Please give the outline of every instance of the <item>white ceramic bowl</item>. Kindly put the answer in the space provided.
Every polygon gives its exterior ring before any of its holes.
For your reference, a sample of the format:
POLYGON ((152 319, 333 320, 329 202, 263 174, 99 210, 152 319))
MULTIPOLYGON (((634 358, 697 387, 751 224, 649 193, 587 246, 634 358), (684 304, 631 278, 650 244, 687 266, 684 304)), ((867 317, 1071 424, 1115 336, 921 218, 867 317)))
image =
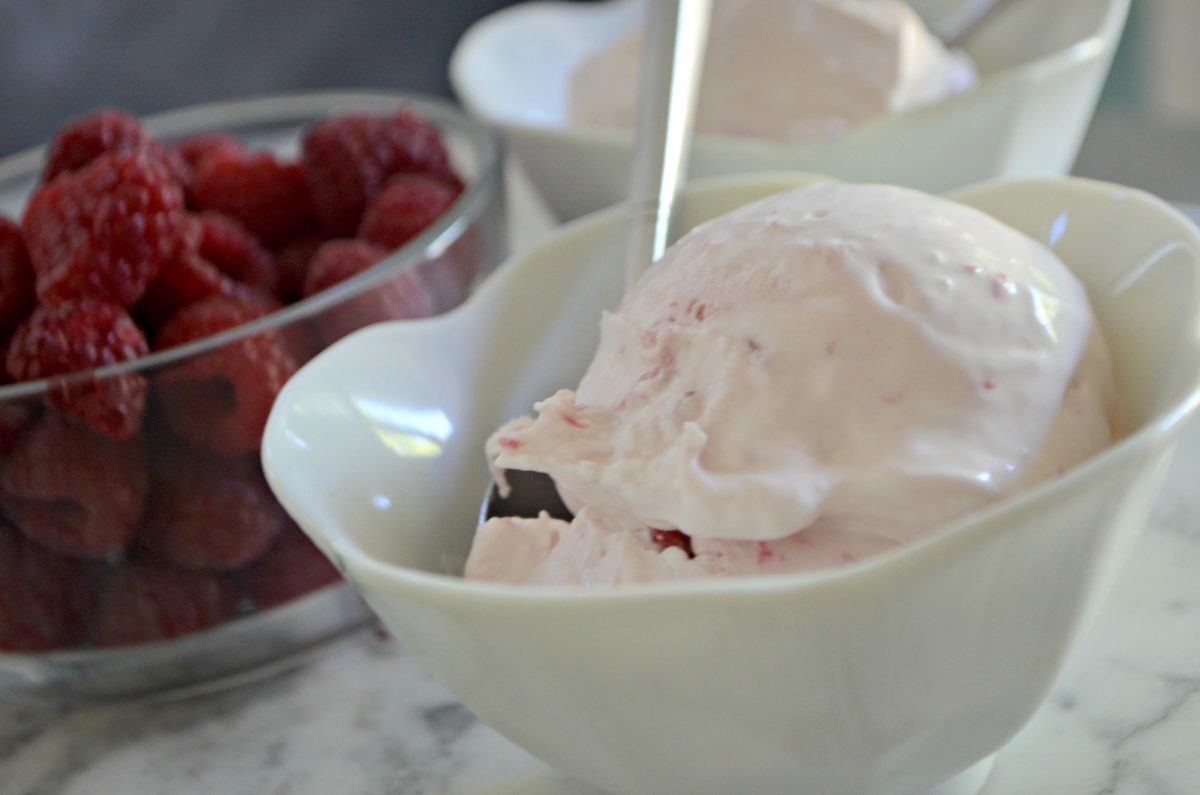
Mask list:
MULTIPOLYGON (((1130 0, 1019 0, 986 25, 965 48, 978 64, 983 79, 975 89, 931 107, 873 121, 827 142, 793 143, 704 135, 695 141, 690 173, 694 177, 772 170, 812 170, 848 180, 887 182, 938 192, 993 178, 1060 176, 1069 172, 1089 123, 1127 15, 1130 0)), ((568 126, 565 109, 568 76, 582 57, 623 35, 639 22, 642 0, 608 0, 599 3, 530 2, 499 11, 474 24, 458 43, 450 62, 451 83, 467 110, 499 128, 558 218, 567 220, 627 198, 633 133, 568 126)), ((926 20, 942 19, 965 0, 911 0, 926 20)))
MULTIPOLYGON (((481 448, 489 431, 539 398, 577 381, 597 345, 599 312, 619 299, 626 218, 621 206, 572 223, 541 247, 504 265, 460 310, 433 320, 382 325, 356 334, 318 357, 288 383, 271 414, 263 449, 266 475, 282 502, 405 644, 484 721, 565 774, 617 793, 798 793, 889 795, 974 793, 983 782, 988 757, 1024 724, 1042 701, 1140 529, 1182 424, 1200 402, 1200 229, 1162 202, 1141 192, 1089 181, 1050 180, 978 185, 956 196, 1052 246, 1086 284, 1111 345, 1123 407, 1121 441, 1068 475, 974 515, 921 542, 834 572, 762 578, 680 582, 602 591, 502 586, 459 579, 488 475, 481 448)), ((691 188, 684 201, 683 229, 763 196, 820 178, 781 175, 727 178, 691 188)))

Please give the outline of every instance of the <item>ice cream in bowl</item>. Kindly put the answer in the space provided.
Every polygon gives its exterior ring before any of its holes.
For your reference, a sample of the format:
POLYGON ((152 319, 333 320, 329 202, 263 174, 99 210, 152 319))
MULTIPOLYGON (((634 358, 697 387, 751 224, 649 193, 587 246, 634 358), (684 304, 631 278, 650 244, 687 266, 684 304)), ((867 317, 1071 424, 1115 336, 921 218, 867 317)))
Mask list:
POLYGON ((436 319, 380 325, 351 336, 314 360, 288 383, 273 410, 264 439, 264 469, 282 503, 413 654, 493 728, 573 778, 616 793, 794 792, 958 795, 980 791, 992 756, 1037 710, 1137 535, 1182 425, 1200 398, 1200 231, 1163 202, 1131 189, 1075 179, 983 184, 942 199, 891 187, 847 185, 799 175, 757 175, 697 184, 686 193, 680 229, 691 231, 622 298, 623 207, 584 218, 503 268, 461 309, 436 319), (550 474, 573 516, 475 521, 490 464, 550 474))

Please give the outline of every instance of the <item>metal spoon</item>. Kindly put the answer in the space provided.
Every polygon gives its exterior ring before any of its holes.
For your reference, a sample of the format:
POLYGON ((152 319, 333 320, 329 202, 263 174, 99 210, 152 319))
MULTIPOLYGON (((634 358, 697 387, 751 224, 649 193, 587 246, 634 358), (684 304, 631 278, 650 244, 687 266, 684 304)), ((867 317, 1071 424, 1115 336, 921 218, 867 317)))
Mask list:
POLYGON ((686 179, 687 163, 711 9, 710 0, 679 0, 664 2, 648 2, 637 112, 637 125, 631 182, 630 214, 631 220, 626 273, 626 290, 630 287, 647 267, 660 258, 668 245, 676 214, 676 199, 686 179))
MULTIPOLYGON (((711 7, 711 0, 652 0, 646 4, 645 36, 639 85, 636 138, 631 178, 630 223, 626 265, 626 289, 633 285, 647 267, 660 258, 669 244, 677 212, 676 199, 684 183, 711 7)), ((543 509, 556 518, 570 519, 571 514, 559 497, 552 480, 544 473, 509 471, 506 475, 512 490, 507 498, 501 498, 494 484, 489 489, 480 512, 480 522, 495 516, 535 516, 543 509)))

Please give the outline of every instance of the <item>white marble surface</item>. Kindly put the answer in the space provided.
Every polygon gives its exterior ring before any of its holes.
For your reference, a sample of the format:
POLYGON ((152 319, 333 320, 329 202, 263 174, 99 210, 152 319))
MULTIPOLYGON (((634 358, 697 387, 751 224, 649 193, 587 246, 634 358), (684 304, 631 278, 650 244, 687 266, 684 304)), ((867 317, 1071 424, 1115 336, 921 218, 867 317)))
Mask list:
MULTIPOLYGON (((97 707, 68 711, 0 704, 0 795, 107 795, 197 793, 246 795, 586 795, 592 791, 571 784, 475 720, 394 642, 364 633, 349 639, 303 669, 218 694, 175 702, 97 707)), ((1000 753, 984 795, 1195 795, 1200 792, 1200 487, 1200 423, 1187 432, 1147 528, 1098 619, 1086 635, 1050 699, 1027 726, 1000 753)), ((528 244, 538 233, 526 228, 517 242, 528 244)))

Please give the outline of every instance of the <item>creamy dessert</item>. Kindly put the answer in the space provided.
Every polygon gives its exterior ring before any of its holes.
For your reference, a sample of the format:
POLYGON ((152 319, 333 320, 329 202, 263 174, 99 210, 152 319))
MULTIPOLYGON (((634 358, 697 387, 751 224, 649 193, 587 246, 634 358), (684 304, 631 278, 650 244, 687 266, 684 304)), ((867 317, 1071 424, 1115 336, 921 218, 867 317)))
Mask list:
MULTIPOLYGON (((977 75, 967 55, 947 50, 906 3, 895 0, 715 0, 695 125, 698 132, 788 140, 830 137, 868 119, 934 103, 973 85, 977 75)), ((643 35, 640 30, 585 58, 571 76, 568 94, 568 118, 573 125, 632 128, 635 118, 637 85, 643 35)))
POLYGON ((1114 391, 1106 349, 1083 287, 1049 249, 975 209, 895 186, 824 184, 778 194, 700 226, 673 246, 601 321, 600 347, 577 389, 560 391, 492 435, 486 452, 503 491, 505 469, 549 474, 574 516, 570 522, 549 517, 491 519, 479 528, 464 573, 470 578, 517 583, 603 585, 695 577, 784 573, 849 563, 920 537, 971 511, 1060 474, 1110 443, 1114 391))

